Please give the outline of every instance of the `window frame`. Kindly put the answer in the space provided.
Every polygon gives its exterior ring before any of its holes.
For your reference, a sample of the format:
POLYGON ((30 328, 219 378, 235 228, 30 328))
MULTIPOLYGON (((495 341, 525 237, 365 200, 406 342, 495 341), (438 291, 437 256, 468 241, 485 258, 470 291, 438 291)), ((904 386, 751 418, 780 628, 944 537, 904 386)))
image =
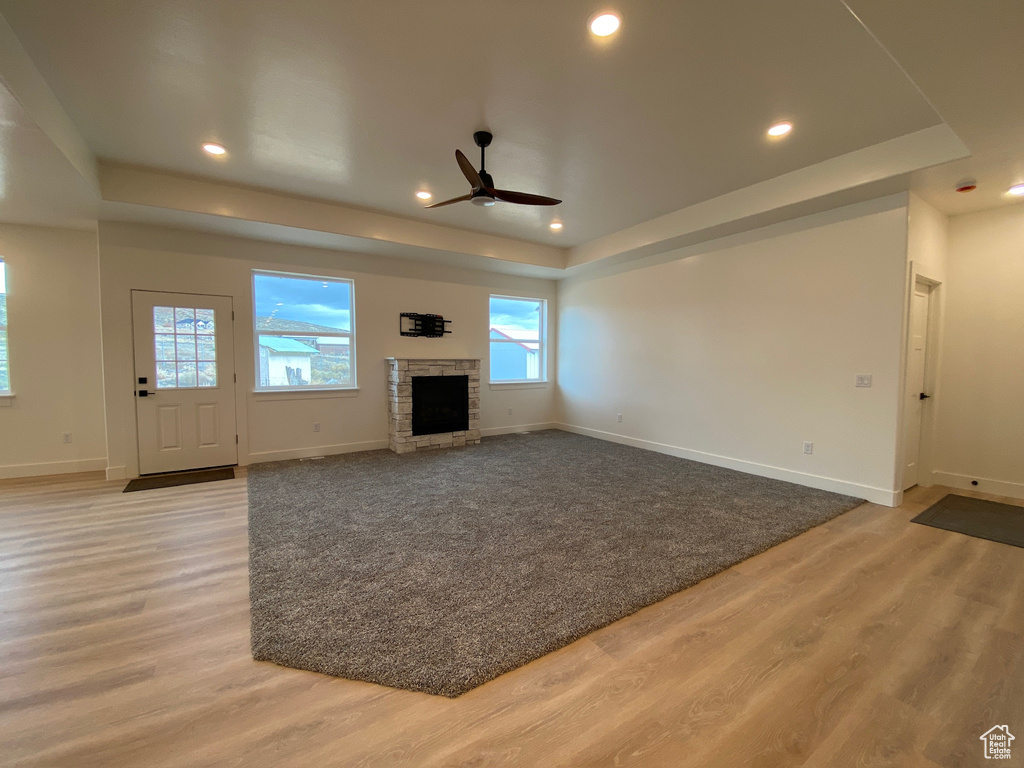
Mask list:
POLYGON ((356 360, 355 279, 332 276, 259 269, 251 269, 252 324, 254 363, 254 393, 301 393, 350 392, 358 389, 357 382, 356 360), (294 337, 297 333, 288 331, 258 330, 257 323, 256 279, 260 275, 282 278, 301 279, 322 282, 346 283, 349 288, 349 331, 337 329, 333 333, 318 334, 319 338, 348 338, 349 352, 350 384, 346 386, 327 385, 281 386, 260 385, 260 336, 294 337))
MULTIPOLYGON (((156 374, 153 386, 158 391, 206 391, 218 389, 221 385, 222 375, 220 360, 220 347, 217 343, 217 329, 224 318, 220 318, 215 314, 215 332, 199 333, 198 322, 193 322, 192 334, 178 332, 178 310, 187 310, 192 313, 194 321, 199 319, 194 316, 199 311, 215 311, 212 307, 178 306, 177 299, 172 306, 154 303, 150 317, 153 346, 153 362, 156 374), (178 357, 178 337, 190 337, 197 353, 192 361, 178 357), (196 385, 180 385, 180 372, 179 365, 183 363, 193 363, 196 369, 196 385), (214 343, 214 359, 201 359, 197 342, 202 338, 212 339, 214 343), (158 330, 156 309, 170 309, 172 331, 158 330), (157 336, 169 336, 173 337, 174 358, 162 357, 157 336), (214 364, 215 375, 215 384, 200 384, 200 364, 214 364), (175 381, 173 385, 161 384, 161 363, 174 365, 175 381)), ((190 299, 189 304, 197 303, 190 299)))
POLYGON ((528 296, 497 294, 489 294, 488 302, 488 383, 497 385, 512 384, 543 384, 548 382, 547 348, 548 316, 548 299, 528 296), (522 345, 524 341, 513 339, 490 339, 492 326, 490 304, 492 299, 498 299, 535 302, 539 303, 539 322, 538 355, 539 377, 534 379, 529 378, 521 379, 497 379, 493 378, 492 359, 490 353, 492 343, 518 344, 522 345))
POLYGON ((6 266, 8 262, 0 255, 0 271, 3 275, 3 292, 7 322, 0 331, 4 337, 4 342, 3 346, 5 351, 4 361, 7 369, 7 388, 0 388, 0 398, 12 398, 14 395, 10 359, 10 337, 9 333, 10 319, 10 309, 7 299, 9 292, 7 287, 8 277, 6 266))

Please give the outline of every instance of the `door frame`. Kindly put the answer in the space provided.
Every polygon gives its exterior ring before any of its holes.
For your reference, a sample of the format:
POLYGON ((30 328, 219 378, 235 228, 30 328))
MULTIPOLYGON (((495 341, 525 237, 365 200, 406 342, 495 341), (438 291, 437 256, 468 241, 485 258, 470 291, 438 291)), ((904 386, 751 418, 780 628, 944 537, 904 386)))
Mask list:
POLYGON ((235 463, 227 466, 243 466, 240 459, 241 447, 241 438, 239 408, 237 345, 235 335, 236 296, 229 294, 175 290, 162 290, 158 288, 130 288, 128 292, 128 320, 130 333, 131 377, 131 389, 132 423, 134 430, 134 473, 129 470, 127 474, 137 477, 141 477, 141 447, 139 443, 141 433, 136 399, 139 386, 135 360, 136 332, 134 317, 134 293, 154 293, 187 296, 210 297, 230 300, 232 309, 229 328, 226 336, 230 341, 233 350, 232 357, 233 366, 230 372, 231 380, 228 386, 232 388, 233 400, 233 412, 236 440, 235 463))
POLYGON ((929 406, 923 409, 920 429, 917 486, 926 487, 933 485, 934 460, 933 455, 935 420, 941 403, 938 374, 941 360, 941 334, 944 300, 944 287, 941 281, 931 276, 927 270, 910 261, 908 265, 904 312, 901 369, 899 396, 899 429, 896 460, 897 503, 901 503, 904 483, 906 436, 908 414, 905 407, 911 327, 910 318, 914 292, 918 283, 927 284, 930 289, 928 326, 926 333, 925 388, 931 395, 929 406))

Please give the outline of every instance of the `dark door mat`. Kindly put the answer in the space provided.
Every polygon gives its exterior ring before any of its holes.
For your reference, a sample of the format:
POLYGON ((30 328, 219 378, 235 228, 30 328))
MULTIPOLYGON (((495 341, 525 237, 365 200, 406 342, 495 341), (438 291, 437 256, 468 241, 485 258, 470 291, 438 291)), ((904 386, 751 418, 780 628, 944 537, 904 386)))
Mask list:
POLYGON ((950 494, 928 508, 911 521, 972 536, 1024 548, 1024 507, 950 494))
POLYGON ((209 470, 193 471, 147 476, 131 480, 125 488, 123 493, 161 488, 216 481, 234 479, 234 471, 232 467, 209 470))

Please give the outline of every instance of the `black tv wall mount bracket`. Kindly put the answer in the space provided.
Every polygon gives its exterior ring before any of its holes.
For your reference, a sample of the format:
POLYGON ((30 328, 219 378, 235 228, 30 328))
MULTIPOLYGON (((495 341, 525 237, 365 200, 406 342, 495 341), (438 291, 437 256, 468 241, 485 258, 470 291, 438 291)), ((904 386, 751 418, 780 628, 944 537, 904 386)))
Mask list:
POLYGON ((453 321, 443 319, 442 315, 414 313, 400 313, 400 334, 404 336, 438 338, 453 332, 445 328, 453 321))

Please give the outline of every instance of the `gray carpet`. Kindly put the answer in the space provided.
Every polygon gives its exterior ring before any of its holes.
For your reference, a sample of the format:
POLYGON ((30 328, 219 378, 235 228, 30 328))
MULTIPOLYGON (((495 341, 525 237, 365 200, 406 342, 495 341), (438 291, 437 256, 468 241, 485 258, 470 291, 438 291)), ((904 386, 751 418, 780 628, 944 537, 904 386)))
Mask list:
POLYGON ((388 451, 355 453, 314 460, 251 465, 248 476, 253 657, 288 666, 406 689, 454 697, 861 504, 852 498, 558 431, 486 438, 477 446, 399 456, 388 451))

